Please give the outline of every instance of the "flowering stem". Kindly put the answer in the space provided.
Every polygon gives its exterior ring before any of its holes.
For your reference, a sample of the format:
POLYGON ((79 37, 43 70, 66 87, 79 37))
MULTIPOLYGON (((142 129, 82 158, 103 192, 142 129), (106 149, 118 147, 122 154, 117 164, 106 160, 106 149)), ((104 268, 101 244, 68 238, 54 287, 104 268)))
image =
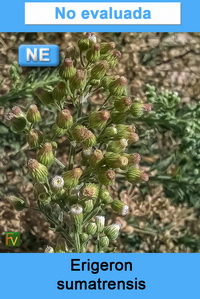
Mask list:
POLYGON ((77 253, 80 253, 81 252, 81 248, 80 239, 79 230, 76 229, 74 234, 75 240, 75 249, 77 253))
POLYGON ((61 161, 56 158, 55 157, 55 162, 63 169, 67 168, 66 167, 61 161))
POLYGON ((56 231, 60 232, 65 239, 68 244, 69 245, 73 246, 73 244, 71 240, 69 238, 64 228, 57 223, 50 215, 46 213, 44 208, 41 205, 39 201, 38 200, 38 204, 39 210, 46 218, 49 222, 55 226, 56 230, 56 231))
POLYGON ((69 81, 68 79, 66 83, 66 88, 71 98, 73 98, 73 95, 70 88, 69 81))
POLYGON ((108 122, 101 132, 99 133, 98 140, 99 142, 101 139, 101 138, 107 127, 109 127, 112 122, 110 121, 108 121, 108 122))
POLYGON ((92 90, 93 95, 95 93, 103 87, 100 86, 96 88, 97 89, 92 90))
POLYGON ((91 169, 92 171, 91 167, 88 167, 84 172, 81 178, 80 182, 84 181, 84 179, 88 177, 88 175, 92 174, 91 173, 91 169))
POLYGON ((104 109, 104 107, 107 103, 111 96, 111 93, 105 100, 99 109, 100 111, 103 107, 104 109))
POLYGON ((83 224, 90 221, 93 217, 97 215, 97 214, 100 210, 100 207, 96 207, 98 208, 93 209, 93 211, 86 216, 83 222, 83 224))
POLYGON ((95 253, 99 253, 100 252, 99 239, 99 233, 97 236, 97 244, 96 248, 97 252, 95 253))
POLYGON ((81 64, 84 68, 85 66, 83 59, 83 53, 84 52, 80 51, 80 58, 81 64))
POLYGON ((75 150, 75 146, 74 148, 71 144, 70 148, 69 161, 69 169, 70 171, 73 167, 74 163, 75 150))
POLYGON ((30 130, 32 130, 34 126, 31 122, 29 129, 30 130))

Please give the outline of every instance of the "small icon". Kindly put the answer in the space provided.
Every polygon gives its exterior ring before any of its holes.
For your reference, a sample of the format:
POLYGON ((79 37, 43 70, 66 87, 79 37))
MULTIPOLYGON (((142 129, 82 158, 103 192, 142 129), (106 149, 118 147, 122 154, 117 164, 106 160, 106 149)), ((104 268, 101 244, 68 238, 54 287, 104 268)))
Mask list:
POLYGON ((8 247, 19 247, 20 245, 20 232, 6 232, 5 235, 5 246, 8 247))
POLYGON ((60 59, 59 50, 59 46, 55 45, 21 45, 18 49, 18 61, 20 66, 29 67, 55 67, 59 65, 60 59))

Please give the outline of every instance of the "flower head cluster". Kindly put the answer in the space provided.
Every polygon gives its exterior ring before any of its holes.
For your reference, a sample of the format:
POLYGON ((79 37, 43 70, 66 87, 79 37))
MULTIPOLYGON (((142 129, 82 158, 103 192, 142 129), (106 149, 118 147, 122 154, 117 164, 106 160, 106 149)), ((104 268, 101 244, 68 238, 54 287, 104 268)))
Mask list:
POLYGON ((39 87, 34 93, 39 105, 31 104, 27 111, 23 111, 18 107, 14 107, 7 118, 15 132, 22 132, 26 135, 29 146, 36 151, 35 158, 28 161, 28 169, 35 186, 34 194, 39 203, 39 207, 49 220, 55 218, 55 213, 50 216, 46 214, 45 205, 58 205, 61 214, 65 216, 60 221, 60 216, 53 221, 54 225, 58 225, 60 231, 66 239, 67 244, 71 251, 84 252, 91 237, 96 238, 96 252, 104 252, 111 242, 117 238, 120 228, 119 224, 105 225, 105 216, 99 216, 100 212, 104 214, 108 207, 115 213, 122 216, 128 215, 129 206, 118 198, 114 199, 109 187, 117 180, 118 184, 123 184, 124 180, 132 184, 136 184, 148 180, 148 176, 139 166, 141 158, 139 154, 132 152, 133 145, 140 140, 134 125, 136 119, 151 110, 151 105, 141 102, 128 95, 128 81, 126 77, 113 74, 114 69, 121 57, 121 53, 116 50, 114 42, 97 42, 96 36, 92 33, 87 33, 78 43, 79 60, 77 60, 77 52, 68 54, 59 68, 59 80, 55 85, 47 89, 39 87), (42 106, 49 106, 54 113, 55 121, 50 131, 49 135, 42 133, 42 106), (69 141, 64 150, 68 155, 68 160, 63 163, 56 157, 57 141, 62 135, 69 141), (95 105, 92 99, 96 92, 102 92, 103 102, 95 105), (55 176, 56 164, 59 168, 55 176), (68 227, 68 231, 64 228, 68 227))

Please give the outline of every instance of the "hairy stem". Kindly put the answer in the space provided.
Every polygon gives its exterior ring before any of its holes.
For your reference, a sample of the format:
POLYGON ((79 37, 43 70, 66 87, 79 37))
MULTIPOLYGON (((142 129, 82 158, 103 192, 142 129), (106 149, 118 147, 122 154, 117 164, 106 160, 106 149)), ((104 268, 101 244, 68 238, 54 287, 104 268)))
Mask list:
POLYGON ((63 169, 67 168, 66 167, 59 159, 55 158, 55 162, 63 169))
POLYGON ((76 153, 75 148, 75 147, 71 145, 70 147, 69 160, 69 170, 73 169, 74 161, 75 151, 76 153))
POLYGON ((75 240, 75 249, 77 253, 80 253, 81 251, 80 234, 79 230, 76 229, 74 234, 75 240))

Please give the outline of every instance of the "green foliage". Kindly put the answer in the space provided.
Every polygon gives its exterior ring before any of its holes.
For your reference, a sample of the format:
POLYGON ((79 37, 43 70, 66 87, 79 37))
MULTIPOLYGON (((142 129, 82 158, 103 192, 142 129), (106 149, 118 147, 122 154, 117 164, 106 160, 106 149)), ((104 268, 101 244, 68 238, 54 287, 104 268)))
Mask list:
POLYGON ((58 71, 57 69, 53 69, 45 68, 43 69, 39 68, 35 70, 35 69, 31 71, 25 71, 23 72, 22 68, 16 63, 18 62, 14 62, 12 66, 10 67, 9 76, 11 82, 10 85, 11 85, 9 93, 5 95, 0 97, 0 105, 2 106, 6 106, 8 105, 8 101, 15 102, 21 99, 28 99, 26 98, 32 99, 33 97, 33 92, 36 88, 45 86, 47 88, 49 87, 56 82, 57 82, 58 78, 58 71))
POLYGON ((140 129, 140 135, 144 135, 143 143, 139 149, 141 153, 158 157, 151 170, 156 170, 156 175, 151 179, 162 184, 166 192, 166 196, 177 202, 187 202, 196 208, 200 208, 200 193, 199 189, 200 181, 199 175, 200 157, 200 102, 181 103, 179 96, 174 92, 158 90, 154 86, 147 85, 145 91, 148 101, 153 104, 153 109, 150 113, 140 120, 142 121, 142 125, 140 129))

